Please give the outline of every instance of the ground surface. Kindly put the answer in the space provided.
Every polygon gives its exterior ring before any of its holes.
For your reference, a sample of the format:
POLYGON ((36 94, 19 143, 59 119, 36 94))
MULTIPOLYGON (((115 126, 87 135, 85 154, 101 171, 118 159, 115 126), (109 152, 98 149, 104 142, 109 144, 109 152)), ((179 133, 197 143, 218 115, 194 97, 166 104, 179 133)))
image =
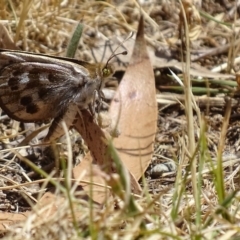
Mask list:
MULTIPOLYGON (((239 43, 239 10, 236 6, 234 1, 196 1, 195 6, 190 2, 184 2, 184 7, 187 12, 190 42, 190 51, 191 66, 189 70, 192 82, 194 97, 201 111, 200 117, 194 112, 194 136, 197 143, 202 138, 200 134, 203 127, 199 125, 199 117, 204 120, 206 131, 204 135, 207 140, 208 158, 212 158, 212 163, 216 164, 217 155, 221 138, 221 131, 227 106, 227 99, 232 98, 232 108, 224 146, 221 150, 223 154, 225 190, 230 193, 239 187, 239 154, 240 118, 239 100, 235 76, 238 71, 239 43)), ((145 17, 145 30, 149 53, 155 74, 158 106, 158 127, 152 160, 150 165, 145 175, 150 193, 159 193, 164 195, 162 208, 169 214, 172 206, 170 195, 178 177, 180 167, 183 175, 189 165, 189 154, 188 126, 185 110, 183 89, 172 76, 171 71, 178 75, 180 79, 184 79, 182 72, 182 60, 185 56, 186 45, 182 34, 184 23, 180 10, 180 5, 174 1, 144 1, 142 6, 145 17)), ((14 20, 11 4, 0 6, 1 23, 6 26, 16 41, 17 47, 27 51, 63 56, 68 43, 69 37, 76 23, 80 20, 86 25, 76 57, 93 62, 95 56, 98 61, 111 55, 112 49, 128 35, 130 31, 136 31, 139 18, 138 4, 133 1, 120 1, 112 2, 112 7, 106 2, 100 4, 96 1, 82 1, 81 6, 73 3, 59 5, 47 1, 41 4, 40 12, 34 4, 30 6, 19 33, 14 20), (105 49, 107 39, 110 39, 110 47, 105 49), (5 19, 12 22, 5 23, 5 19)), ((15 183, 24 183, 29 179, 34 180, 41 178, 12 153, 3 150, 10 146, 15 146, 24 139, 25 135, 22 131, 27 129, 28 125, 16 124, 3 113, 0 119, 0 130, 2 136, 14 135, 20 132, 16 138, 4 139, 0 144, 2 167, 1 174, 15 183)), ((17 189, 1 190, 0 203, 0 210, 8 212, 18 211, 23 212, 31 209, 29 202, 17 189)), ((55 161, 49 153, 43 152, 41 147, 24 149, 20 153, 50 173, 55 161)), ((208 164, 206 163, 202 188, 204 193, 202 213, 210 211, 211 207, 209 203, 217 204, 217 197, 208 164)), ((116 89, 129 61, 129 57, 121 56, 114 64, 116 70, 115 79, 111 79, 105 86, 109 89, 116 89)), ((87 151, 81 138, 74 132, 72 138, 74 159, 79 162, 87 151)), ((176 228, 183 238, 187 238, 190 231, 183 219, 188 214, 183 210, 186 203, 182 203, 180 212, 183 216, 176 228)), ((192 200, 193 193, 191 185, 191 175, 186 182, 186 190, 192 200)), ((30 188, 25 190, 30 194, 37 194, 40 188, 39 183, 30 188)), ((134 42, 131 38, 123 45, 130 53, 134 42)), ((21 12, 20 1, 14 1, 13 5, 19 17, 21 12)), ((239 219, 237 203, 232 206, 235 210, 235 220, 239 219)), ((66 149, 61 149, 62 154, 66 154, 66 149)), ((8 185, 3 181, 2 186, 8 185)), ((194 204, 189 206, 195 208, 194 204)))

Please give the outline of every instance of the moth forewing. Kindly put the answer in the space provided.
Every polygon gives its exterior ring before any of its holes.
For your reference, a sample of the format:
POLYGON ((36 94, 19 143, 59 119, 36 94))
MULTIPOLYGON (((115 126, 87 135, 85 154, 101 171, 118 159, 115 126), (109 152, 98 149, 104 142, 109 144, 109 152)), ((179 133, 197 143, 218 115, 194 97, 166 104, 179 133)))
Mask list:
POLYGON ((0 50, 0 107, 12 118, 18 121, 29 122, 40 121, 50 119, 54 119, 48 135, 46 139, 52 140, 51 135, 56 137, 61 135, 61 128, 59 124, 63 119, 69 128, 77 112, 77 108, 83 109, 88 107, 92 103, 96 90, 101 98, 100 92, 104 79, 110 75, 112 71, 109 67, 99 64, 92 64, 74 59, 57 57, 38 54, 27 53, 19 51, 0 50), (55 135, 54 131, 58 132, 55 135))

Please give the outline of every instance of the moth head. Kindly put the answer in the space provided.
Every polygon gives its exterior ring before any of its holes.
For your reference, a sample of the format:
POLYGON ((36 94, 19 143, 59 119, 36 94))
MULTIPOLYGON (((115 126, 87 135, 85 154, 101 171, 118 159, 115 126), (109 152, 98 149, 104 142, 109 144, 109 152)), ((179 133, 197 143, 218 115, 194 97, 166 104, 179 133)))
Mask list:
MULTIPOLYGON (((127 53, 127 51, 123 51, 125 52, 116 53, 118 54, 113 53, 111 57, 108 59, 107 63, 103 66, 101 70, 102 80, 103 80, 109 77, 114 73, 113 69, 109 63, 112 59, 118 55, 126 55, 127 53)), ((101 81, 100 88, 101 90, 104 85, 104 81, 101 81)))
POLYGON ((109 65, 105 65, 102 69, 102 76, 103 78, 107 78, 111 76, 113 73, 114 72, 111 66, 108 64, 109 65))
POLYGON ((112 75, 114 71, 113 70, 109 63, 113 58, 119 55, 127 55, 127 51, 125 51, 115 54, 114 52, 110 57, 105 65, 102 69, 102 77, 105 78, 106 78, 112 75))

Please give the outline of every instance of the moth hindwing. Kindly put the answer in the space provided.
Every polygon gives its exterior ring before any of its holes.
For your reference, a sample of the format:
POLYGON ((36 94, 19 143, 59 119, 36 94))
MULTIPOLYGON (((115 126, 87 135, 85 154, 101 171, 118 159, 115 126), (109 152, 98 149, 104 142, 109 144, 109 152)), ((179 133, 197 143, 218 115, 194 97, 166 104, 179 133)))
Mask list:
POLYGON ((108 67, 101 64, 93 64, 75 59, 36 54, 18 51, 0 50, 0 106, 6 114, 13 119, 23 122, 32 122, 50 119, 54 119, 47 135, 46 140, 52 140, 51 134, 56 138, 62 135, 60 122, 64 120, 69 128, 77 113, 78 109, 83 109, 88 107, 93 101, 95 93, 101 91, 102 83, 104 79, 110 75, 111 71, 108 67), (54 132, 59 134, 53 134, 54 132))

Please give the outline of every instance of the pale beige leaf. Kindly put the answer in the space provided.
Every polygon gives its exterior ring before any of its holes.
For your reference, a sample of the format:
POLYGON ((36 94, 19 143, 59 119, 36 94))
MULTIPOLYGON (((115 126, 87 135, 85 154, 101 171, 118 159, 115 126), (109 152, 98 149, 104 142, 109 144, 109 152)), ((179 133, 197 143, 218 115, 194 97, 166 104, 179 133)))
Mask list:
POLYGON ((0 212, 0 220, 1 218, 0 225, 0 231, 5 231, 10 227, 13 225, 18 223, 22 221, 26 221, 27 217, 32 213, 29 211, 27 211, 23 213, 16 213, 4 212, 0 212))
POLYGON ((114 140, 114 144, 118 151, 121 159, 129 170, 137 180, 141 177, 148 166, 150 162, 153 151, 153 145, 156 131, 157 117, 157 109, 155 85, 153 69, 149 59, 144 38, 143 25, 143 20, 141 20, 139 26, 135 45, 130 63, 123 78, 112 102, 110 108, 110 116, 120 132, 120 136, 114 140))
POLYGON ((105 175, 106 175, 100 168, 99 166, 97 169, 97 166, 92 164, 92 158, 90 154, 91 153, 88 153, 81 162, 81 163, 74 167, 73 172, 73 176, 75 179, 79 179, 79 177, 81 181, 86 181, 86 183, 80 182, 82 183, 80 183, 86 193, 90 196, 91 196, 94 201, 100 203, 98 204, 102 204, 107 200, 105 199, 110 197, 110 192, 106 187, 105 175), (89 184, 89 183, 93 183, 94 184, 89 184))

